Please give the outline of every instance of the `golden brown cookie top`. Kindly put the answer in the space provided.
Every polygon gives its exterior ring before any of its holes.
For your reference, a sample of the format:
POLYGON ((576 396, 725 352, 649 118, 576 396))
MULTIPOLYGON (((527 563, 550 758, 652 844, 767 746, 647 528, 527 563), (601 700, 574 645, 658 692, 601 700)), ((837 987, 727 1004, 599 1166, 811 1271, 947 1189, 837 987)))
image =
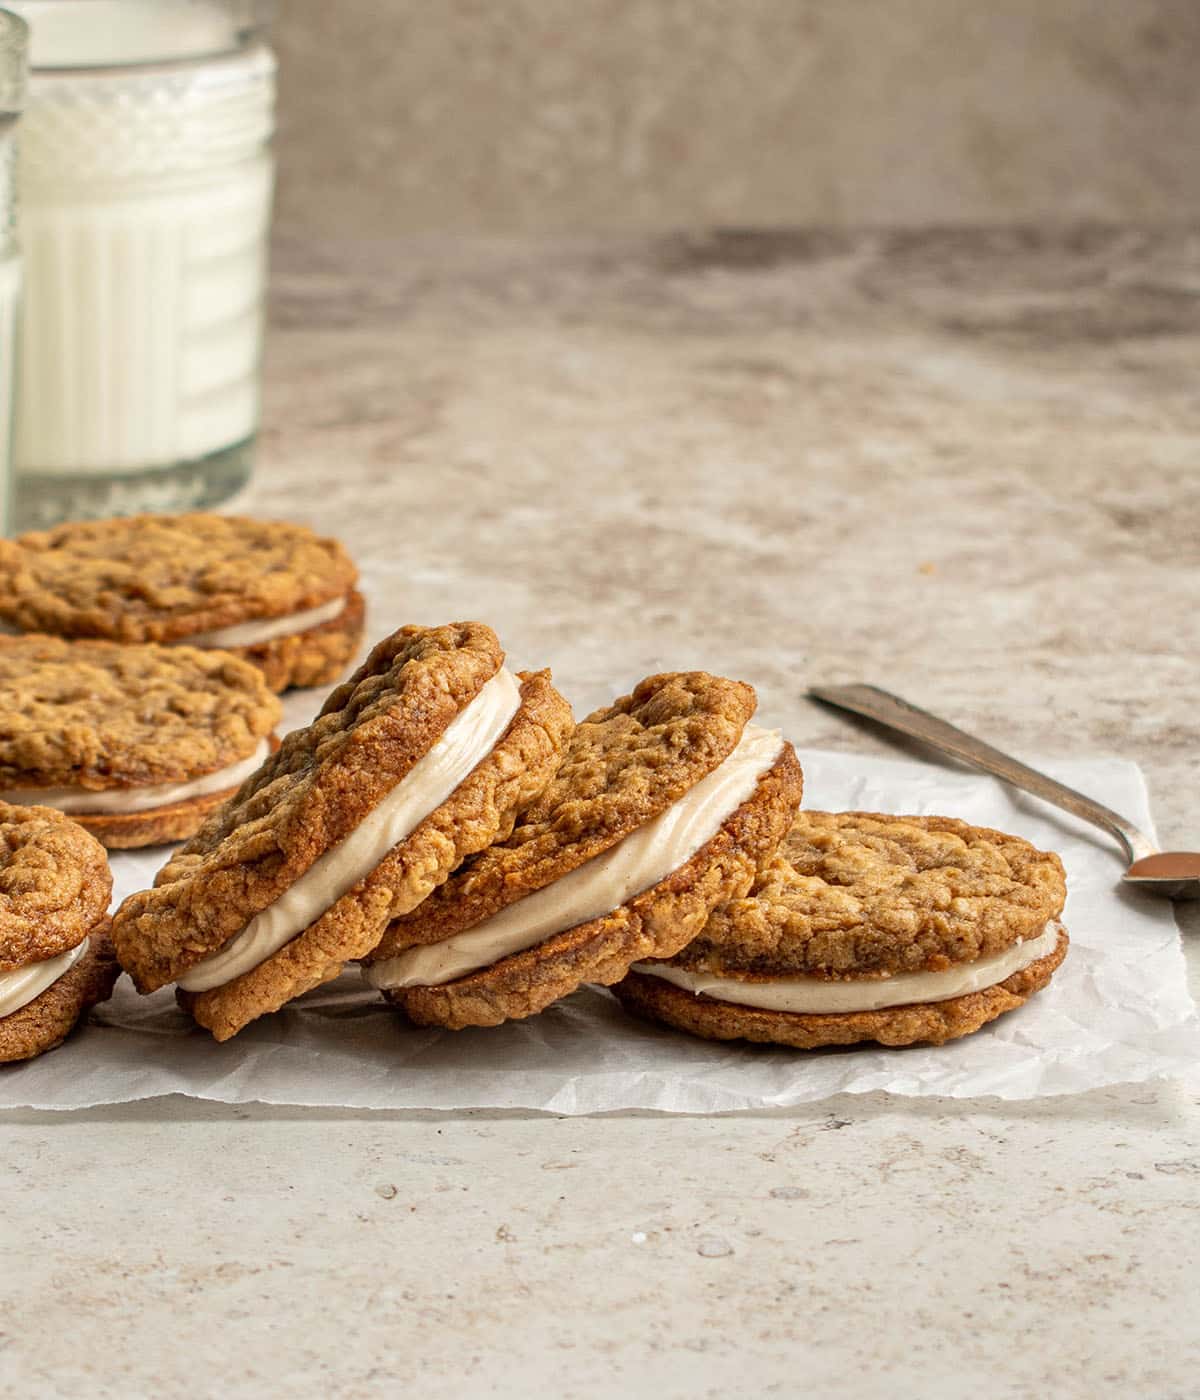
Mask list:
POLYGON ((407 947, 441 940, 472 926, 524 895, 547 885, 606 850, 662 812, 719 765, 734 750, 757 703, 751 686, 701 672, 659 674, 645 679, 628 695, 586 717, 577 727, 556 776, 518 822, 509 839, 482 851, 409 915, 392 923, 373 956, 391 956, 407 947))
POLYGON ((52 958, 78 945, 104 915, 111 895, 112 881, 104 848, 77 824, 58 811, 38 806, 20 807, 0 802, 0 973, 52 958))
POLYGON ((70 642, 53 636, 0 637, 0 790, 28 787, 80 787, 97 790, 175 782, 198 777, 247 758, 280 718, 281 706, 254 665, 218 650, 91 641, 70 642))
POLYGON ((350 592, 358 572, 340 544, 293 523, 201 513, 143 516, 74 523, 0 542, 0 619, 21 630, 125 641, 172 641, 250 620, 278 617, 313 608, 350 592))
POLYGON ((313 724, 286 735, 278 752, 160 869, 153 889, 134 894, 124 902, 114 919, 114 939, 123 965, 138 968, 141 982, 161 985, 239 932, 329 849, 344 839, 409 771, 502 666, 504 655, 494 631, 482 623, 468 622, 433 628, 406 626, 379 643, 352 676, 330 694, 313 724))
POLYGON ((1063 867, 1058 855, 1040 851, 1021 838, 949 818, 801 811, 778 854, 763 869, 747 897, 716 909, 702 933, 672 962, 696 970, 767 976, 804 975, 837 977, 937 970, 1001 952, 1016 942, 1037 937, 1062 910, 1066 892, 1063 867))

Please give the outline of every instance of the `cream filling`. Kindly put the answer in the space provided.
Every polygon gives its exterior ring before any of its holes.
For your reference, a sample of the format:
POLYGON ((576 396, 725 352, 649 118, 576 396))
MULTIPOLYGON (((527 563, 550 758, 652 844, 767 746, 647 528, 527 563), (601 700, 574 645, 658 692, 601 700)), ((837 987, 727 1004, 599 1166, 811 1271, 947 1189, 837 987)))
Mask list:
POLYGON ((79 787, 51 788, 23 788, 0 793, 0 800, 17 805, 40 805, 52 807, 69 814, 100 815, 136 813, 236 788, 259 767, 269 753, 269 741, 264 737, 247 758, 188 782, 182 783, 93 791, 79 787))
POLYGON ((34 1000, 70 970, 87 952, 89 941, 86 936, 80 944, 50 959, 30 964, 0 975, 0 1018, 10 1015, 34 1000))
POLYGON ((901 1005, 939 1002, 990 988, 1055 950, 1062 924, 1052 920, 1034 940, 1019 942, 996 955, 937 972, 897 974, 887 978, 833 981, 801 976, 761 982, 719 977, 660 963, 636 963, 630 971, 661 978, 689 992, 731 1003, 767 1010, 807 1014, 829 1014, 873 1011, 901 1005))
POLYGON ((666 878, 715 836, 728 816, 750 797, 760 776, 775 763, 783 745, 782 734, 748 725, 738 746, 719 766, 661 814, 606 851, 550 885, 525 896, 469 930, 433 944, 415 947, 364 968, 364 976, 371 985, 383 989, 444 984, 540 943, 558 933, 608 913, 666 878))
MULTIPOLYGON (((177 639, 173 644, 209 648, 249 646, 300 633, 328 622, 339 616, 347 606, 350 598, 346 595, 309 609, 279 617, 249 621, 177 639)), ((23 635, 22 630, 5 620, 0 620, 0 635, 23 635)))
POLYGON ((176 644, 200 647, 237 647, 254 645, 305 631, 334 619, 344 611, 349 597, 343 596, 312 608, 281 617, 249 621, 179 639, 176 644))
POLYGON ((394 846, 407 837, 433 810, 440 806, 498 742, 520 706, 520 686, 509 670, 502 668, 460 713, 427 752, 345 839, 321 856, 269 906, 254 917, 240 934, 178 978, 178 985, 189 993, 208 990, 241 976, 278 952, 377 866, 394 846))

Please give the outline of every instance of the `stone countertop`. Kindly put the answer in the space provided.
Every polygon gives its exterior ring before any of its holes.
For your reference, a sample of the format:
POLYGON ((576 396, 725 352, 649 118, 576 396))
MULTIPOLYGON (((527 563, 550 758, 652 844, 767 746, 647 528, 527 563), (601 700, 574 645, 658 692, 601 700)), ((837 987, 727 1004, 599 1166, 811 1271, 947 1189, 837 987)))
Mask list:
MULTIPOLYGON (((519 664, 550 664, 581 712, 658 668, 704 666, 754 681, 764 714, 804 745, 894 753, 879 735, 803 700, 810 682, 869 679, 1025 755, 1121 754, 1143 765, 1164 845, 1200 840, 1197 603, 1200 599, 1199 238, 1188 231, 1086 230, 891 233, 725 232, 656 240, 284 247, 277 250, 260 473, 239 508, 302 519, 346 539, 394 622, 485 616, 519 664)), ((715 1117, 354 1114, 164 1101, 81 1114, 6 1114, 0 1383, 26 1395, 371 1395, 401 1386, 423 1394, 950 1396, 1181 1396, 1195 1392, 1198 1123, 1191 1087, 1147 1085, 1025 1105, 856 1097, 784 1112, 715 1117)), ((1185 940, 1200 934, 1197 908, 1184 915, 1185 940)))

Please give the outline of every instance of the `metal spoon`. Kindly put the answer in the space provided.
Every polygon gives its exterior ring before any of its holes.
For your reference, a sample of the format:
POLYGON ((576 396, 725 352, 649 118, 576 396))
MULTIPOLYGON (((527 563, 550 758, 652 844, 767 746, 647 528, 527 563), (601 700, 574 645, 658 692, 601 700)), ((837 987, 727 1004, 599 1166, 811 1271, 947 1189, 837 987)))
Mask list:
POLYGON ((1174 900, 1200 899, 1200 853, 1158 851, 1154 843, 1121 815, 892 694, 872 685, 812 686, 808 695, 822 702, 865 717, 917 739, 968 764, 1000 778, 1109 832, 1120 843, 1130 864, 1122 879, 1127 883, 1174 900))

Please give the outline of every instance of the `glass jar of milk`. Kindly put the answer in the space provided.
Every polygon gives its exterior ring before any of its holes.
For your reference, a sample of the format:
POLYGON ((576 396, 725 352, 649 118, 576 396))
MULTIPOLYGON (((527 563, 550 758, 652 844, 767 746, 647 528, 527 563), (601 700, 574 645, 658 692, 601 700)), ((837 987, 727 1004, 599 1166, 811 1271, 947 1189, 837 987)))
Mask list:
POLYGON ((21 292, 21 270, 18 252, 15 186, 15 126, 24 101, 26 76, 27 28, 22 18, 0 9, 0 534, 7 533, 11 520, 11 457, 18 315, 21 292))
POLYGON ((19 524, 28 529, 64 519, 211 505, 230 496, 249 476, 258 421, 263 299, 273 175, 274 59, 264 40, 267 0, 8 0, 31 25, 31 77, 18 154, 25 288, 15 446, 19 524))

